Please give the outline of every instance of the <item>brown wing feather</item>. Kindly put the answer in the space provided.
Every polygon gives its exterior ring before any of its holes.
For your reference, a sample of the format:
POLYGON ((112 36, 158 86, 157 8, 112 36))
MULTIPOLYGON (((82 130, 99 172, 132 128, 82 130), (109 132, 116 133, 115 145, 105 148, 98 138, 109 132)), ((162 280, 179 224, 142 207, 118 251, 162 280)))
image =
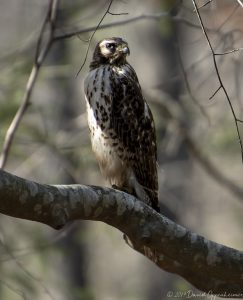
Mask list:
POLYGON ((124 73, 118 77, 114 76, 112 80, 112 84, 111 88, 112 94, 111 124, 110 125, 115 131, 121 143, 122 143, 128 154, 129 163, 132 168, 138 182, 143 187, 150 199, 152 207, 158 210, 158 186, 157 169, 156 165, 157 161, 157 153, 155 129, 152 114, 144 98, 135 72, 129 64, 129 74, 124 73))

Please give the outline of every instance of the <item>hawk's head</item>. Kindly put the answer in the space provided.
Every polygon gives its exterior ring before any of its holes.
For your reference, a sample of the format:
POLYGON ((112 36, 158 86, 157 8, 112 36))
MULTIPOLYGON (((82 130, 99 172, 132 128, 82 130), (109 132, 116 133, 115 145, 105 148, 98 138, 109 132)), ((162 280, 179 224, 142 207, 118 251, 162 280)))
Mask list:
POLYGON ((111 64, 118 65, 122 64, 126 62, 126 56, 130 54, 130 50, 129 50, 127 42, 122 39, 123 38, 115 37, 111 37, 113 38, 108 38, 104 39, 98 43, 95 49, 91 66, 95 67, 100 64, 111 64))

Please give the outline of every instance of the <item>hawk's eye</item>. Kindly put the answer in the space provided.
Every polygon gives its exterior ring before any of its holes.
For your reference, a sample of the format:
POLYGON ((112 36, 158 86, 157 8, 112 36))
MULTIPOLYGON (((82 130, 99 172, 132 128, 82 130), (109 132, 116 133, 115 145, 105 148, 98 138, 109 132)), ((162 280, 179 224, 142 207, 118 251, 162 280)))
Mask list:
POLYGON ((111 49, 109 50, 114 50, 115 48, 115 43, 106 43, 106 48, 111 49))

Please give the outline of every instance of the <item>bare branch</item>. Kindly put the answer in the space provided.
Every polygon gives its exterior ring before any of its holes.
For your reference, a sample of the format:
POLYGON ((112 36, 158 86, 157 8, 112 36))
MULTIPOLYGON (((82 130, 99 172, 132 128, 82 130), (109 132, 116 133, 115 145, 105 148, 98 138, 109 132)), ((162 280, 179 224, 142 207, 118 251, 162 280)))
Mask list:
MULTIPOLYGON (((163 17, 167 16, 170 14, 167 12, 159 12, 161 13, 151 14, 142 14, 138 16, 125 19, 126 20, 123 20, 112 22, 105 24, 102 25, 101 23, 99 26, 99 30, 108 28, 116 26, 119 26, 131 23, 144 19, 159 19, 163 17)), ((69 32, 57 34, 56 35, 54 39, 56 41, 64 39, 69 38, 85 33, 91 32, 95 30, 97 30, 97 26, 98 25, 86 28, 76 29, 72 30, 69 32)))
POLYGON ((108 14, 115 16, 116 16, 120 15, 118 16, 123 15, 128 15, 129 13, 124 12, 126 13, 115 13, 108 11, 108 14))
POLYGON ((209 98, 209 100, 212 100, 215 96, 220 90, 222 88, 221 84, 216 90, 209 98))
POLYGON ((242 162, 243 164, 243 146, 240 134, 237 118, 232 104, 226 89, 224 85, 221 77, 219 71, 214 50, 211 43, 205 28, 195 0, 192 0, 193 4, 195 8, 196 13, 198 17, 200 25, 209 47, 212 54, 213 61, 215 70, 220 86, 222 89, 226 97, 228 103, 230 107, 234 120, 238 137, 239 145, 240 145, 242 162))
MULTIPOLYGON (((123 20, 112 22, 105 24, 100 24, 98 29, 100 30, 113 27, 125 25, 139 21, 144 20, 158 20, 165 17, 169 17, 170 16, 170 12, 164 12, 163 10, 163 12, 147 14, 143 14, 133 17, 128 18, 123 20)), ((68 31, 70 32, 56 34, 54 40, 56 41, 69 38, 80 35, 81 34, 90 32, 94 31, 97 27, 98 26, 91 26, 93 27, 83 28, 78 28, 68 31)), ((189 21, 179 16, 171 17, 174 19, 173 20, 179 23, 183 23, 191 27, 198 28, 200 28, 200 26, 189 21)))
MULTIPOLYGON (((202 9, 203 8, 212 2, 214 0, 208 0, 207 2, 203 4, 199 7, 198 8, 198 9, 202 9)), ((193 11, 195 12, 195 8, 193 11)))
POLYGON ((97 25, 91 35, 88 41, 88 46, 86 50, 85 56, 83 62, 76 75, 76 77, 77 77, 84 66, 86 62, 88 55, 92 40, 95 34, 99 28, 104 19, 106 15, 110 13, 110 9, 113 2, 113 0, 110 0, 109 4, 105 12, 97 25))
POLYGON ((243 294, 243 252, 210 241, 190 231, 159 214, 142 202, 130 195, 113 189, 91 186, 76 185, 60 186, 45 185, 26 180, 10 174, 4 171, 0 171, 0 213, 19 218, 40 222, 57 229, 61 228, 71 221, 80 219, 102 221, 122 231, 128 236, 133 248, 151 259, 161 268, 180 275, 203 291, 215 294, 225 293, 225 297, 232 297, 232 293, 237 294, 238 298, 243 294), (156 254, 151 256, 151 252, 156 254))
POLYGON ((240 51, 242 51, 243 49, 243 47, 239 47, 241 48, 237 48, 230 50, 226 51, 222 53, 214 53, 215 56, 220 56, 234 53, 240 51))
POLYGON ((183 77, 184 81, 187 91, 193 102, 199 109, 201 113, 207 120, 209 123, 209 118, 204 108, 197 100, 193 94, 191 90, 188 78, 187 73, 184 67, 183 62, 181 51, 179 45, 179 40, 178 36, 176 36, 177 44, 177 51, 179 63, 183 77))
POLYGON ((39 73, 40 66, 41 66, 45 58, 51 47, 53 41, 55 26, 55 22, 58 0, 52 0, 49 5, 49 7, 43 24, 41 28, 40 34, 38 39, 34 63, 27 83, 25 93, 22 100, 22 103, 18 110, 7 131, 4 141, 3 145, 3 149, 0 158, 0 169, 3 169, 5 167, 9 153, 15 134, 24 115, 26 111, 30 104, 30 99, 37 77, 39 73), (42 48, 43 38, 46 28, 49 24, 49 29, 50 33, 48 39, 42 48))

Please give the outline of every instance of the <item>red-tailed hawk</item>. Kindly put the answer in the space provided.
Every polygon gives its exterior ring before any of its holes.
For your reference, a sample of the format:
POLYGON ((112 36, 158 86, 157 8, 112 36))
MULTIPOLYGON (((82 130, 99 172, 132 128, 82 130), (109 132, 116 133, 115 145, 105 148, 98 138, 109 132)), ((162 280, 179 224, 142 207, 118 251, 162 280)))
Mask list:
POLYGON ((127 42, 122 39, 117 37, 103 39, 97 45, 93 55, 93 59, 90 65, 90 70, 85 80, 84 84, 87 106, 88 120, 91 136, 92 148, 94 152, 102 173, 109 180, 112 185, 133 195, 150 205, 159 212, 158 199, 158 183, 156 162, 157 160, 157 152, 155 130, 153 118, 149 107, 142 94, 141 88, 136 74, 131 65, 127 62, 126 57, 130 53, 127 42))

